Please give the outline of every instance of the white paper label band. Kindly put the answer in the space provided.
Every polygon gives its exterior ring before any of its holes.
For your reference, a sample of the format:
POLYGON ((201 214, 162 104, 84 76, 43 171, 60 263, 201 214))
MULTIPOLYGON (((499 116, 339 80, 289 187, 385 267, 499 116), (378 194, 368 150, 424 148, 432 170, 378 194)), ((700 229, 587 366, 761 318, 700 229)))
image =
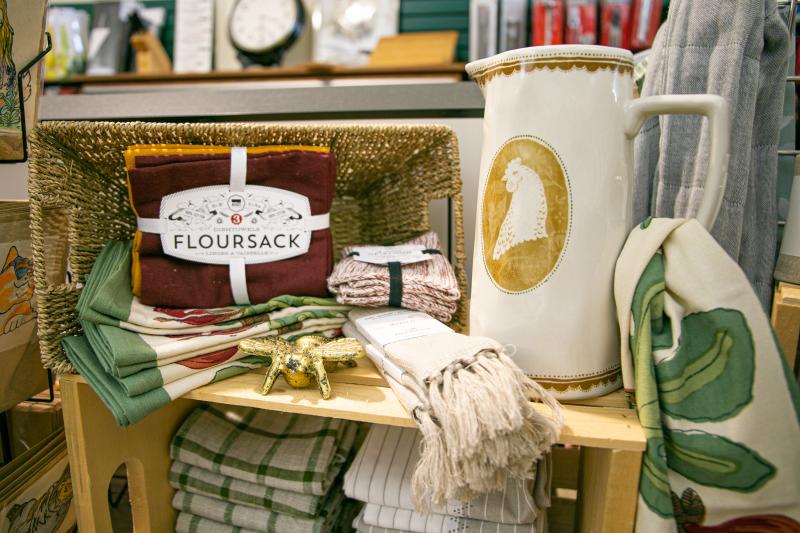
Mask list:
POLYGON ((231 152, 230 183, 230 188, 231 192, 243 192, 245 188, 247 175, 247 149, 244 147, 232 147, 231 152))
POLYGON ((235 258, 230 261, 229 266, 229 275, 232 294, 234 301, 237 305, 247 305, 251 304, 248 293, 245 266, 244 260, 240 258, 235 258))
POLYGON ((391 262, 398 262, 404 265, 432 259, 438 251, 427 250, 424 245, 410 245, 380 246, 362 246, 352 248, 351 254, 354 260, 362 262, 381 265, 385 265, 391 262))
MULTIPOLYGON (((162 234, 167 232, 168 220, 157 218, 147 218, 137 217, 137 226, 138 230, 145 233, 162 234)), ((317 215, 311 215, 308 220, 306 227, 309 231, 315 231, 330 228, 330 213, 317 215)))
POLYGON ((287 259, 305 254, 310 247, 312 231, 330 228, 330 214, 311 215, 309 199, 300 194, 277 188, 247 185, 242 192, 235 192, 225 185, 218 185, 185 190, 164 197, 161 202, 159 218, 137 218, 139 231, 161 235, 162 250, 167 255, 191 261, 209 264, 230 264, 231 259, 240 258, 247 264, 265 263, 287 259))
POLYGON ((434 334, 452 332, 450 328, 423 312, 399 309, 370 315, 359 318, 354 321, 359 331, 374 345, 383 348, 392 343, 434 334))

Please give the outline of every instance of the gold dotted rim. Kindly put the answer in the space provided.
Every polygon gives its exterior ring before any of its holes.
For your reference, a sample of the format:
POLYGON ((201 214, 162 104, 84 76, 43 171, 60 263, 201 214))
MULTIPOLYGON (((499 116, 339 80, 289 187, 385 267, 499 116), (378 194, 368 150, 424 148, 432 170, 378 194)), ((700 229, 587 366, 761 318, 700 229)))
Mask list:
POLYGON ((560 54, 549 56, 540 56, 542 55, 514 57, 489 63, 483 65, 479 63, 471 68, 467 65, 467 73, 482 87, 497 75, 510 75, 521 71, 528 72, 547 69, 567 71, 578 69, 594 72, 601 70, 615 71, 624 74, 633 74, 633 59, 620 56, 593 54, 587 54, 567 55, 560 54))
POLYGON ((560 392, 565 392, 569 390, 578 390, 587 391, 599 387, 613 383, 620 379, 621 375, 620 367, 615 367, 605 371, 581 378, 582 377, 555 378, 551 377, 542 377, 531 375, 530 377, 546 389, 553 390, 560 392))

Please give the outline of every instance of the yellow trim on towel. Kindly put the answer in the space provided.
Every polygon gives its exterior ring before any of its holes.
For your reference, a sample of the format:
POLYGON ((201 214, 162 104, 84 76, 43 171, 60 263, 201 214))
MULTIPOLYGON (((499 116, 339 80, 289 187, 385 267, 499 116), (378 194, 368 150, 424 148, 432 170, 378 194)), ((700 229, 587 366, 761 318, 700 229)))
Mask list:
POLYGON ((137 230, 135 233, 132 247, 131 276, 132 293, 137 296, 139 296, 141 287, 141 271, 139 259, 139 254, 142 237, 142 232, 137 230))
MULTIPOLYGON (((157 144, 155 145, 131 145, 125 152, 125 161, 127 169, 135 168, 135 157, 140 156, 194 155, 209 154, 229 154, 232 148, 228 146, 196 145, 166 144, 157 144)), ((253 154, 258 154, 272 152, 305 151, 323 153, 330 153, 330 147, 324 146, 296 145, 267 145, 255 147, 247 147, 248 153, 253 154)))

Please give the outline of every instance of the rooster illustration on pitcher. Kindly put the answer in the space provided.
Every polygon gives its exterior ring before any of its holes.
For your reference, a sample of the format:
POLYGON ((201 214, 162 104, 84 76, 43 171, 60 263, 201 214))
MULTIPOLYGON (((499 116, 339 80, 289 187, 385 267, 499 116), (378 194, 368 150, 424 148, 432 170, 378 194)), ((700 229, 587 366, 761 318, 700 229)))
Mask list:
POLYGON ((483 194, 483 216, 481 222, 481 230, 484 237, 483 258, 486 270, 497 288, 507 293, 518 293, 530 291, 545 281, 557 267, 569 231, 569 187, 566 174, 555 152, 542 140, 530 137, 518 137, 510 140, 498 151, 491 168, 483 194))
POLYGON ((536 172, 522 163, 520 158, 515 158, 507 165, 505 173, 502 179, 506 184, 506 189, 512 196, 509 208, 501 227, 494 249, 493 258, 496 262, 507 251, 514 246, 528 241, 546 238, 547 203, 541 178, 536 172))

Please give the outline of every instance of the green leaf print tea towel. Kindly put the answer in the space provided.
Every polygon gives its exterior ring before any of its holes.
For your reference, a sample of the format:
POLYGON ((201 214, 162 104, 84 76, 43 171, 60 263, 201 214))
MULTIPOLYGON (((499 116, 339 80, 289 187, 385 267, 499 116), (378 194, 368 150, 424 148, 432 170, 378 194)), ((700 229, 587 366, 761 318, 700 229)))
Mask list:
POLYGON ((800 531, 800 394, 758 299, 741 269, 696 220, 672 219, 648 219, 631 232, 616 265, 615 292, 620 328, 624 388, 635 393, 638 414, 647 439, 640 480, 636 530, 641 533, 694 532, 713 526, 715 531, 800 531))
POLYGON ((248 337, 285 334, 301 330, 306 334, 338 328, 345 322, 349 307, 337 304, 335 299, 284 295, 260 304, 209 309, 181 309, 161 308, 143 305, 130 289, 131 243, 127 241, 110 241, 99 254, 79 298, 77 309, 82 326, 102 366, 114 376, 122 378, 144 369, 157 367, 236 346, 240 340, 248 337))

